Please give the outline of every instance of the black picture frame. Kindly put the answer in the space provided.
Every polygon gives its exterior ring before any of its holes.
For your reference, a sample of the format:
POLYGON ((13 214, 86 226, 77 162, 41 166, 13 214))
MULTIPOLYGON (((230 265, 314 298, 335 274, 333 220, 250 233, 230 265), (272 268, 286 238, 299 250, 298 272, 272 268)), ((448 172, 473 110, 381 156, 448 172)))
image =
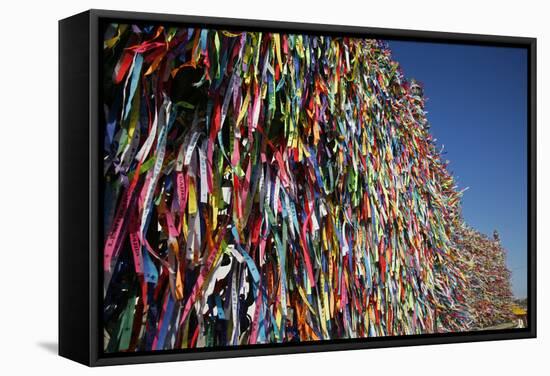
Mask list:
POLYGON ((530 38, 438 32, 285 22, 98 10, 90 10, 59 21, 59 355, 90 366, 234 357, 406 346, 528 338, 536 338, 536 38, 530 38), (101 28, 102 22, 112 21, 137 23, 144 22, 206 27, 294 32, 441 43, 515 47, 524 48, 528 50, 528 154, 527 158, 528 184, 528 234, 527 255, 528 327, 523 329, 491 330, 475 332, 402 336, 311 342, 296 344, 256 345, 221 348, 163 351, 147 353, 126 353, 104 354, 102 347, 101 312, 101 290, 102 270, 100 260, 103 240, 100 234, 100 214, 101 180, 99 144, 100 136, 100 56, 102 41, 101 28))

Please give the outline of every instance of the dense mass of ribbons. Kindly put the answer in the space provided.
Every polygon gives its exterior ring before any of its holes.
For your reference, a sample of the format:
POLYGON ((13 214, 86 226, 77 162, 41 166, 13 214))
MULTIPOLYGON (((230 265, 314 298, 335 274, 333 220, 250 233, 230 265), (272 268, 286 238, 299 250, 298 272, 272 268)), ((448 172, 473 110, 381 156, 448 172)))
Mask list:
POLYGON ((451 239, 455 228, 460 225, 460 195, 428 129, 421 86, 405 80, 383 41, 352 38, 112 24, 105 31, 103 75, 104 131, 104 292, 103 321, 106 352, 141 351, 417 334, 467 330, 472 322, 464 297, 464 277, 457 261, 461 254, 451 239))
POLYGON ((472 322, 471 330, 485 329, 513 321, 513 312, 514 302, 510 284, 511 272, 507 269, 505 259, 506 254, 500 243, 500 238, 496 230, 492 239, 465 225, 455 231, 455 244, 461 250, 463 263, 462 268, 465 274, 464 296, 470 312, 472 322))

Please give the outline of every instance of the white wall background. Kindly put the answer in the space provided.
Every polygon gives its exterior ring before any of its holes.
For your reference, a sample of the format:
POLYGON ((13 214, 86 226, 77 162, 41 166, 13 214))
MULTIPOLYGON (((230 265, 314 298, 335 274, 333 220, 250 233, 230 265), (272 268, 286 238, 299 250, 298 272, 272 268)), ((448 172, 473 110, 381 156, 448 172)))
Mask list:
POLYGON ((550 286, 548 229, 550 149, 543 148, 550 139, 550 129, 545 127, 548 101, 548 59, 550 36, 548 25, 548 9, 544 9, 544 1, 493 1, 465 0, 449 2, 412 0, 372 1, 331 0, 323 1, 274 0, 267 2, 238 0, 162 1, 76 1, 62 5, 52 1, 36 2, 18 0, 2 2, 0 29, 0 229, 0 374, 7 375, 31 372, 62 375, 131 373, 135 375, 162 373, 197 375, 293 374, 308 375, 394 374, 451 375, 489 374, 498 375, 540 374, 549 368, 550 332, 548 301, 550 286), (538 245, 538 295, 539 339, 369 350, 187 362, 89 369, 56 355, 57 331, 57 57, 57 20, 87 9, 95 8, 337 24, 538 37, 538 193, 539 230, 538 245))

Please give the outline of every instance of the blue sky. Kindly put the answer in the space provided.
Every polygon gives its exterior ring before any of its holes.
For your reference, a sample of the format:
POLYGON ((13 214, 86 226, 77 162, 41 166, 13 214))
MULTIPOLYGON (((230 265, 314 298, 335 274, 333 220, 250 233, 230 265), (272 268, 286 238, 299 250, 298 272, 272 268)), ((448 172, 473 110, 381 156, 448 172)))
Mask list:
POLYGON ((407 41, 388 41, 394 60, 398 61, 406 78, 414 78, 423 83, 427 111, 432 133, 445 148, 444 158, 450 161, 450 169, 461 188, 469 187, 463 198, 463 216, 468 224, 491 237, 495 228, 500 234, 502 245, 507 251, 507 264, 512 273, 512 284, 514 296, 525 297, 527 288, 527 55, 526 49, 413 42, 407 41))

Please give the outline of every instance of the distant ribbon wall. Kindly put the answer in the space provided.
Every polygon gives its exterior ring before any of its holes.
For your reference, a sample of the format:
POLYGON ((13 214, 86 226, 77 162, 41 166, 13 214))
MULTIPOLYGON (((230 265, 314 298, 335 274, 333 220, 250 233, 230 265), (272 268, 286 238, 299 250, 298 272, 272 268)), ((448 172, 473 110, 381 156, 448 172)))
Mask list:
POLYGON ((106 352, 143 351, 465 331, 473 324, 465 297, 465 277, 460 267, 461 254, 452 237, 460 222, 460 196, 430 134, 420 85, 406 81, 383 41, 337 37, 110 24, 106 30, 103 55, 104 151, 104 290, 103 321, 106 352))
POLYGON ((511 287, 511 273, 507 268, 505 260, 506 254, 501 245, 499 233, 495 231, 492 239, 468 226, 464 225, 455 231, 454 242, 460 251, 463 264, 460 266, 465 275, 464 296, 470 313, 472 330, 485 329, 515 320, 511 309, 514 305, 511 287))

